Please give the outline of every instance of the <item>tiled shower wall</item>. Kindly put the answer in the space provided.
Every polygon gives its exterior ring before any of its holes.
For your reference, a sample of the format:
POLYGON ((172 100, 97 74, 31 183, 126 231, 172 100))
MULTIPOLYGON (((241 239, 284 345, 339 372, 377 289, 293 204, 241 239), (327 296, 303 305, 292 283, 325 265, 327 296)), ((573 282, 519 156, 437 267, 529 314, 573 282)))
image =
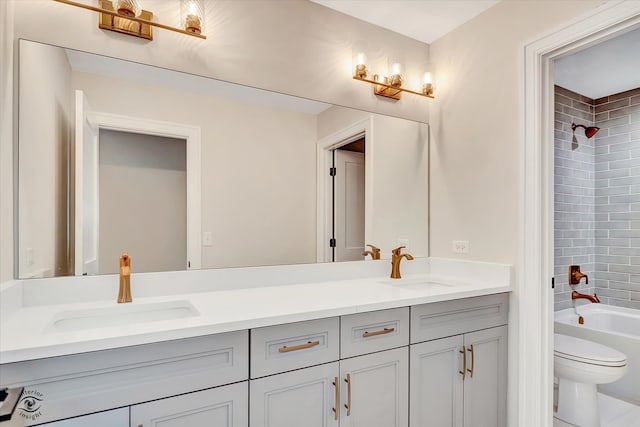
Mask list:
POLYGON ((596 279, 594 283, 596 293, 601 296, 601 300, 610 304, 640 309, 640 88, 595 100, 595 125, 601 128, 596 136, 595 163, 596 279))
POLYGON ((579 292, 596 292, 603 303, 640 309, 640 88, 594 100, 556 86, 555 159, 555 309, 571 307, 570 291, 567 281, 567 269, 570 264, 579 264, 590 279, 589 285, 580 285, 579 292), (589 141, 581 129, 576 132, 576 141, 572 142, 572 134, 570 126, 572 122, 601 127, 600 131, 589 141))
POLYGON ((554 241, 555 251, 554 259, 555 303, 555 310, 571 307, 571 290, 568 284, 568 266, 574 264, 580 265, 582 272, 588 275, 591 280, 587 286, 583 283, 576 289, 582 292, 592 292, 595 263, 595 218, 594 207, 595 189, 594 140, 585 138, 583 133, 577 132, 574 141, 570 124, 575 123, 591 126, 594 118, 593 100, 560 87, 555 86, 555 147, 554 151, 555 163, 554 181, 555 193, 554 207, 555 223, 554 241))

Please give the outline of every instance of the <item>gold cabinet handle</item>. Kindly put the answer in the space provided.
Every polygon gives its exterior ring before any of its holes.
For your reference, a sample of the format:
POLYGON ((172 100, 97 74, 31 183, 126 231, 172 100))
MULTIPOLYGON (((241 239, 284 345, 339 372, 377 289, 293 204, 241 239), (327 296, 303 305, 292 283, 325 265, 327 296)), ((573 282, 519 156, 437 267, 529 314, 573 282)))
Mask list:
POLYGON ((294 351, 310 348, 316 346, 320 344, 320 341, 310 341, 308 342, 303 344, 292 346, 284 346, 279 348, 278 350, 280 353, 284 353, 294 351))
MULTIPOLYGON (((471 378, 473 377, 474 369, 474 362, 475 358, 474 353, 474 348, 472 344, 467 350, 468 351, 471 353, 471 369, 467 369, 470 375, 470 379, 471 378)), ((465 365, 466 367, 466 362, 465 365)))
POLYGON ((372 332, 368 332, 366 331, 361 335, 364 337, 369 337, 381 335, 390 333, 395 331, 395 328, 385 328, 382 330, 372 332))
POLYGON ((347 399, 347 403, 344 405, 347 411, 345 415, 350 416, 351 408, 351 379, 350 374, 347 374, 346 377, 345 381, 347 384, 347 394, 348 392, 347 399))
POLYGON ((462 380, 465 380, 466 374, 467 359, 466 356, 466 350, 464 346, 462 346, 461 351, 460 349, 459 353, 463 354, 463 369, 460 371, 459 372, 462 376, 462 380))
POLYGON ((339 420, 339 413, 340 397, 340 393, 339 378, 335 376, 333 384, 335 388, 335 404, 333 408, 332 409, 334 413, 334 418, 336 421, 339 420))

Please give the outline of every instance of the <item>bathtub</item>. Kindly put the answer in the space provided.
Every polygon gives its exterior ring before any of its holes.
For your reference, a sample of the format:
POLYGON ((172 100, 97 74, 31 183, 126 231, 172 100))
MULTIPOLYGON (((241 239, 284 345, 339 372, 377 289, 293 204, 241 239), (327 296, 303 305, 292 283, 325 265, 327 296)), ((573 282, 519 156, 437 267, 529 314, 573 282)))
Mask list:
POLYGON ((585 318, 583 326, 578 323, 578 318, 572 308, 555 312, 554 332, 594 341, 616 349, 627 355, 628 373, 620 380, 610 384, 601 385, 597 388, 602 392, 628 401, 635 404, 640 405, 640 310, 626 308, 601 304, 580 305, 576 311, 585 318))

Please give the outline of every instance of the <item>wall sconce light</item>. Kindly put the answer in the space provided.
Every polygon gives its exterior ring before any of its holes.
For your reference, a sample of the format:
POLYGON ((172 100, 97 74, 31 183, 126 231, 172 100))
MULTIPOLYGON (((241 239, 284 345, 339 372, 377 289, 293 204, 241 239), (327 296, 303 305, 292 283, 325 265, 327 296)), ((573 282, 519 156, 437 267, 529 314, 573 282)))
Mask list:
POLYGON ((153 40, 152 27, 164 29, 203 39, 207 37, 201 34, 204 20, 204 10, 201 0, 181 0, 181 11, 183 29, 166 25, 153 21, 153 12, 140 9, 139 0, 99 0, 98 7, 70 0, 55 0, 55 1, 93 11, 99 13, 99 28, 146 39, 153 40))
POLYGON ((367 76, 366 56, 362 53, 358 53, 354 58, 355 65, 353 79, 362 81, 373 84, 374 94, 396 100, 401 99, 402 92, 412 93, 413 94, 430 98, 434 98, 434 90, 431 78, 431 73, 425 73, 421 92, 415 91, 402 87, 404 79, 402 72, 402 65, 398 62, 392 63, 390 76, 381 76, 377 74, 373 74, 373 79, 368 79, 367 76))

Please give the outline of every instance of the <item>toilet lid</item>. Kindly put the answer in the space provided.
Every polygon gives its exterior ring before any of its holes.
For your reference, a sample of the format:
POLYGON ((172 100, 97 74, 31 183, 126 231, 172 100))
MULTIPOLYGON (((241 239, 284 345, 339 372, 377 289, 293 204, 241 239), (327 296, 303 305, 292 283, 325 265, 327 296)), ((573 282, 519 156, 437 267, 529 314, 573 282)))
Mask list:
POLYGON ((554 334, 554 355, 576 361, 585 363, 609 366, 622 366, 626 365, 626 355, 612 348, 590 341, 566 335, 558 334, 554 334))

